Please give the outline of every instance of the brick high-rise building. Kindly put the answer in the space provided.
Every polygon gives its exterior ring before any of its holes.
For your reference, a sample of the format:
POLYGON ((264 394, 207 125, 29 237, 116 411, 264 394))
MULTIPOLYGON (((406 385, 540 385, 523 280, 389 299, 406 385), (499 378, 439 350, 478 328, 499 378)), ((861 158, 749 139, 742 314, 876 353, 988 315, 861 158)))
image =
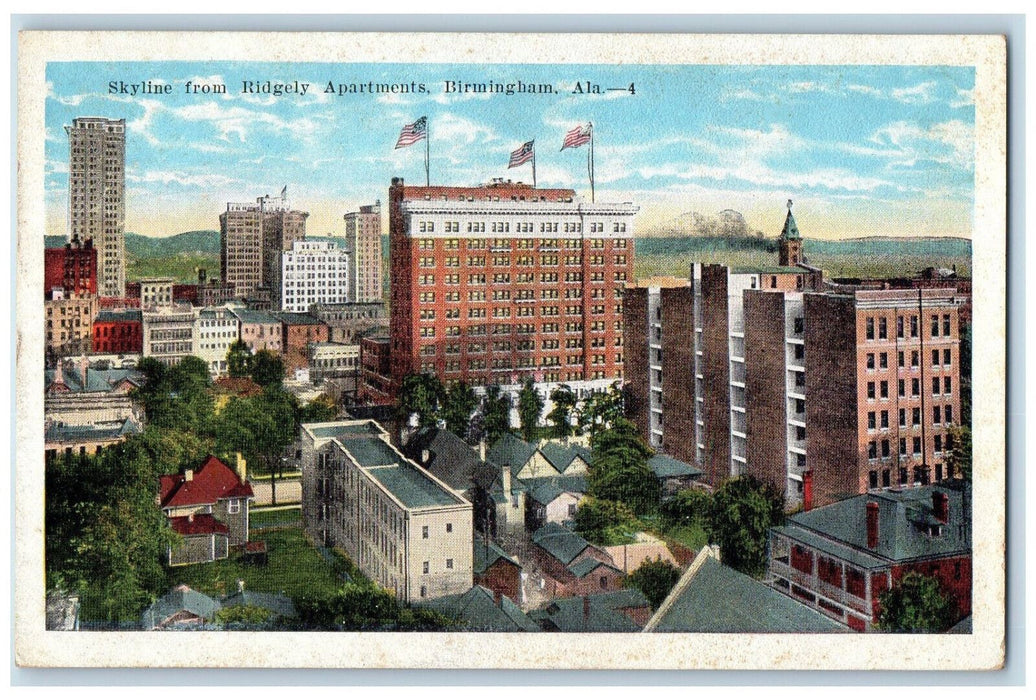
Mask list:
POLYGON ((359 212, 352 212, 345 214, 347 248, 353 256, 349 282, 349 301, 360 303, 381 301, 383 299, 381 213, 380 200, 373 205, 360 206, 359 212))
POLYGON ((924 484, 949 477, 944 463, 950 446, 948 427, 960 419, 959 307, 967 298, 954 289, 880 290, 824 284, 821 271, 803 264, 801 244, 787 246, 788 230, 798 231, 790 214, 781 237, 781 259, 799 259, 799 265, 732 269, 725 266, 693 264, 690 280, 647 281, 626 291, 626 409, 650 445, 702 469, 709 484, 748 472, 785 490, 788 505, 817 505, 874 489, 924 484))
POLYGON ((60 248, 48 248, 44 250, 45 256, 44 264, 45 272, 44 290, 46 298, 51 298, 54 289, 62 289, 65 296, 97 295, 97 251, 93 246, 92 238, 82 242, 76 235, 71 241, 60 248))
POLYGON ((292 209, 284 191, 278 199, 270 196, 259 197, 255 204, 227 203, 227 209, 220 216, 221 246, 221 276, 224 284, 234 285, 234 295, 244 299, 260 288, 271 289, 280 273, 280 253, 291 249, 294 242, 305 239, 305 223, 309 213, 292 209))
POLYGON ((114 120, 98 117, 73 118, 72 125, 64 127, 69 139, 69 206, 68 215, 70 240, 93 240, 98 250, 98 294, 108 297, 125 297, 125 238, 124 231, 125 209, 125 119, 114 120))
POLYGON ((541 384, 567 383, 578 393, 604 388, 623 375, 622 293, 633 269, 633 218, 639 208, 631 204, 592 204, 575 197, 572 189, 536 189, 526 184, 498 181, 479 187, 405 186, 402 179, 394 178, 389 193, 391 264, 391 384, 394 391, 407 373, 432 372, 445 382, 463 380, 475 386, 495 384, 512 390, 528 377, 541 384))

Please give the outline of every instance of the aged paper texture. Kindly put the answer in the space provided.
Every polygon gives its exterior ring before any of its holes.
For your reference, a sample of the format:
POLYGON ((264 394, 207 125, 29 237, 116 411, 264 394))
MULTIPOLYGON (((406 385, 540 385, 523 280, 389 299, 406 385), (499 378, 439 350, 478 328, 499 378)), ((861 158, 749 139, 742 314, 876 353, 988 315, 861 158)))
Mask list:
MULTIPOLYGON (((28 667, 145 667, 985 670, 998 668, 1004 660, 1005 567, 1006 49, 1002 36, 597 35, 58 32, 23 32, 19 38, 18 112, 17 411, 15 626, 16 662, 28 667), (618 202, 636 223, 637 260, 622 258, 638 278, 689 277, 691 261, 737 265, 734 257, 640 244, 736 224, 747 240, 798 240, 798 230, 781 232, 784 219, 801 227, 806 255, 776 265, 777 247, 760 248, 760 287, 798 263, 816 262, 830 278, 894 278, 951 273, 936 257, 911 257, 893 244, 898 237, 955 243, 966 250, 951 275, 971 278, 973 448, 970 625, 966 634, 800 633, 554 633, 250 631, 143 631, 128 626, 56 631, 44 625, 49 576, 45 577, 45 455, 53 422, 44 422, 44 381, 63 360, 44 323, 44 249, 63 246, 82 207, 120 208, 126 230, 145 242, 189 231, 215 239, 222 212, 278 191, 308 210, 309 237, 342 236, 343 214, 377 201, 388 212, 390 180, 399 176, 415 191, 496 182, 500 188, 539 177, 534 187, 572 189, 583 203, 618 202), (68 190, 95 152, 75 152, 74 122, 93 117, 117 120, 121 157, 97 166, 119 171, 119 201, 68 190), (822 246, 867 239, 852 267, 822 246)), ((148 254, 106 248, 98 228, 99 297, 142 297, 141 279, 190 278, 204 263, 181 251, 177 269, 148 267, 148 254)), ((851 449, 877 464, 899 445, 865 438, 851 449)), ((85 350, 96 350, 102 307, 90 307, 85 350)), ((938 537, 942 527, 936 499, 934 514, 910 521, 938 537)), ((943 480, 942 464, 936 474, 903 471, 902 481, 943 480)), ((545 361, 536 381, 562 381, 545 361)), ((210 275, 228 278, 210 247, 210 275)), ((521 296, 501 308, 520 317, 521 296)), ((779 487, 803 483, 801 470, 779 487)), ((873 468, 870 488, 879 487, 880 468, 873 468)), ((386 267, 387 287, 401 282, 386 267)), ((627 378, 632 355, 627 327, 627 378)))

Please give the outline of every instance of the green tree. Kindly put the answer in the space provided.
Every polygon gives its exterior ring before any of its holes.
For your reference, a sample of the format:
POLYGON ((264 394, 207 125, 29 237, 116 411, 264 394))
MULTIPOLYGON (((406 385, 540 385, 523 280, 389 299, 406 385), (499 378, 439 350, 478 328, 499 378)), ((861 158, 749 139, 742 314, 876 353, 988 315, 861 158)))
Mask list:
POLYGON ((216 621, 221 624, 236 629, 265 629, 270 627, 272 620, 276 615, 266 608, 252 605, 238 605, 222 608, 216 612, 216 621))
POLYGON ((434 374, 424 373, 422 374, 408 374, 403 379, 397 401, 397 419, 400 424, 401 432, 407 428, 413 416, 417 415, 418 427, 424 428, 437 426, 445 395, 445 390, 440 380, 434 374))
POLYGON ((972 481, 972 439, 970 427, 960 425, 951 427, 947 436, 947 440, 952 440, 952 446, 946 459, 946 463, 951 475, 968 482, 972 481))
POLYGON ((571 417, 576 404, 576 396, 569 386, 562 384, 553 390, 550 395, 553 407, 546 417, 553 427, 553 436, 559 438, 566 438, 573 433, 571 417))
POLYGON ((641 591, 649 601, 653 610, 657 610, 680 578, 680 570, 670 562, 657 559, 645 562, 627 577, 624 586, 635 588, 641 591))
POLYGON ((278 386, 274 385, 266 388, 261 394, 248 398, 232 397, 219 416, 219 430, 216 437, 217 450, 228 459, 236 452, 242 453, 250 463, 257 463, 262 466, 258 471, 271 477, 271 501, 276 504, 276 486, 283 469, 285 448, 293 442, 296 435, 299 410, 296 398, 278 386))
POLYGON ((418 608, 405 608, 391 593, 369 584, 348 583, 331 595, 302 596, 294 601, 302 623, 305 628, 313 630, 352 631, 434 631, 447 630, 456 626, 456 622, 434 611, 418 608))
POLYGON ((442 417, 447 430, 462 438, 466 436, 472 415, 479 403, 478 398, 471 386, 462 380, 450 386, 446 391, 442 409, 442 417))
POLYGON ((885 631, 899 633, 937 633, 946 631, 954 622, 955 607, 951 599, 944 596, 936 579, 914 572, 908 572, 899 582, 879 597, 879 611, 878 627, 885 631))
POLYGON ((48 589, 58 587, 80 593, 83 619, 117 621, 137 619, 143 608, 166 587, 166 578, 163 563, 167 550, 176 540, 155 500, 160 472, 141 436, 132 436, 126 441, 107 449, 99 455, 76 455, 58 458, 48 466, 45 475, 45 564, 48 589))
POLYGON ((536 430, 545 402, 536 389, 532 378, 526 378, 518 396, 518 411, 521 431, 525 441, 533 441, 536 436, 536 430))
POLYGON ((207 364, 198 357, 188 356, 170 368, 151 358, 144 358, 137 367, 146 376, 142 388, 133 391, 131 396, 143 404, 148 423, 158 428, 190 432, 201 435, 212 435, 213 400, 209 390, 211 383, 207 364))
POLYGON ((744 475, 726 482, 715 492, 707 530, 711 542, 719 545, 724 563, 751 576, 760 576, 765 568, 768 531, 773 526, 783 523, 783 494, 751 476, 744 475))
POLYGON ((624 502, 638 514, 652 512, 659 503, 660 489, 657 479, 646 462, 654 453, 641 440, 634 425, 621 417, 612 422, 610 427, 598 433, 593 449, 591 462, 587 477, 588 493, 596 498, 624 502))
POLYGON ((588 496, 581 500, 575 514, 574 521, 574 529, 589 542, 602 546, 611 546, 631 542, 631 534, 641 529, 641 525, 630 507, 623 503, 588 496))
POLYGON ((713 505, 712 496, 702 489, 681 489, 670 498, 662 502, 660 512, 667 527, 683 527, 696 525, 707 529, 713 505))
POLYGON ((592 448, 599 432, 610 427, 617 420, 623 418, 624 404, 623 394, 618 382, 614 382, 606 391, 592 393, 584 400, 578 415, 578 423, 581 432, 590 436, 590 443, 592 448))
POLYGON ((972 422, 971 410, 972 406, 972 328, 970 324, 961 323, 959 355, 960 361, 960 387, 961 421, 962 425, 970 427, 972 422))
POLYGON ((299 408, 297 423, 300 425, 304 423, 315 423, 333 421, 337 416, 337 407, 333 399, 324 392, 310 402, 299 408))
POLYGON ((278 385, 282 383, 285 375, 285 368, 281 356, 269 350, 259 350, 252 358, 250 364, 250 373, 253 381, 264 388, 273 385, 278 385))
POLYGON ((499 386, 489 384, 486 388, 485 396, 483 397, 481 410, 485 434, 485 438, 490 445, 494 444, 501 437, 510 431, 510 417, 511 403, 509 394, 502 393, 499 386))
POLYGON ((229 346, 227 357, 229 376, 233 378, 240 378, 249 377, 251 373, 252 354, 250 348, 243 340, 239 339, 229 346))

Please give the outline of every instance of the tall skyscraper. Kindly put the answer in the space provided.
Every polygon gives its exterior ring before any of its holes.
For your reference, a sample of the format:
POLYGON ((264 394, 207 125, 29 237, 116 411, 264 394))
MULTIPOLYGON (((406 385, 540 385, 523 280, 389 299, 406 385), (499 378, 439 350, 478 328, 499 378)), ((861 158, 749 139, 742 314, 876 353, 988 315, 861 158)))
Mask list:
POLYGON ((291 249, 293 242, 305 239, 305 224, 308 212, 293 210, 284 189, 279 197, 275 198, 268 195, 257 198, 256 203, 228 203, 226 210, 220 216, 221 244, 221 273, 224 284, 234 284, 235 296, 243 298, 253 294, 258 288, 273 289, 281 270, 280 253, 291 249))
POLYGON ((125 297, 125 119, 113 120, 100 117, 81 117, 73 120, 72 125, 64 127, 69 139, 69 201, 68 205, 69 239, 93 240, 98 252, 98 292, 100 296, 125 297))
POLYGON ((380 200, 373 205, 361 206, 359 212, 345 213, 347 249, 353 254, 352 267, 349 282, 349 301, 360 303, 381 301, 383 297, 382 284, 382 249, 380 200))
POLYGON ((478 187, 406 186, 396 178, 390 187, 391 305, 391 385, 397 387, 407 373, 431 372, 447 382, 463 380, 475 386, 497 384, 511 391, 529 377, 549 394, 551 384, 567 383, 578 394, 603 389, 622 376, 622 293, 633 267, 633 220, 638 207, 629 203, 595 204, 576 198, 572 189, 537 189, 525 184, 498 181, 478 187))

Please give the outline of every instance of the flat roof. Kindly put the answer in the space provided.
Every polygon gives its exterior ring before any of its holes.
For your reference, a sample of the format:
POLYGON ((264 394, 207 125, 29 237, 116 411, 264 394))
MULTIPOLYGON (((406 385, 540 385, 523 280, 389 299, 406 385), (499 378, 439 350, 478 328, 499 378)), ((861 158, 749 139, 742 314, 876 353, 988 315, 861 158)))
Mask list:
POLYGON ((406 507, 412 509, 438 506, 459 505, 465 503, 422 470, 407 461, 382 439, 370 437, 352 437, 338 440, 361 467, 406 507))

